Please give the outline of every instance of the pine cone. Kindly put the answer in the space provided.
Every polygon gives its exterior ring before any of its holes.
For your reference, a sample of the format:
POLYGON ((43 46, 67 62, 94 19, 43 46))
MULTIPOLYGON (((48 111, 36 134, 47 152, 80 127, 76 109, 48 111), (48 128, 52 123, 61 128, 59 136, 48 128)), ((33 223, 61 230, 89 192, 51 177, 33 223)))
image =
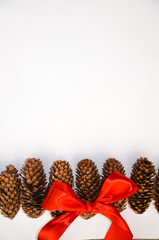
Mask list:
POLYGON ((130 179, 134 181, 137 185, 139 188, 137 192, 130 197, 129 197, 128 201, 130 206, 135 212, 136 213, 141 214, 146 211, 150 204, 153 196, 153 189, 155 172, 155 168, 152 162, 147 159, 148 158, 144 158, 140 157, 142 158, 137 159, 133 166, 131 175, 130 179))
MULTIPOLYGON (((103 165, 102 171, 103 175, 102 176, 102 185, 106 179, 113 171, 118 170, 122 175, 126 176, 124 168, 121 162, 117 160, 114 158, 108 158, 103 165)), ((121 212, 126 209, 127 199, 122 199, 124 200, 120 200, 114 203, 114 205, 119 212, 121 212)))
POLYGON ((158 170, 158 174, 156 174, 155 182, 154 193, 155 207, 158 213, 159 213, 159 168, 158 170))
MULTIPOLYGON (((76 171, 76 193, 79 198, 83 201, 85 202, 89 201, 90 202, 94 202, 98 195, 101 188, 100 177, 98 170, 95 164, 92 160, 87 159, 83 159, 78 163, 76 171)), ((86 213, 81 216, 85 219, 88 219, 96 214, 93 213, 91 214, 86 213)))
MULTIPOLYGON (((56 160, 58 161, 55 161, 50 169, 49 185, 48 186, 47 192, 48 192, 51 186, 54 181, 59 181, 65 183, 71 187, 72 189, 73 185, 73 175, 72 170, 69 163, 66 161, 56 160)), ((64 213, 64 211, 51 211, 51 215, 54 217, 55 217, 59 216, 64 213)))
MULTIPOLYGON (((1 186, 1 181, 2 177, 0 173, 0 197, 2 193, 1 186)), ((0 198, 0 208, 1 206, 1 196, 0 198)))
POLYGON ((0 198, 1 206, 1 212, 4 216, 9 218, 12 219, 15 217, 18 212, 20 208, 20 180, 19 175, 17 169, 12 165, 10 165, 6 167, 6 171, 3 171, 1 174, 1 182, 0 189, 1 193, 0 198))
POLYGON ((43 165, 40 159, 30 158, 28 158, 25 162, 24 166, 23 166, 21 171, 22 181, 22 195, 21 197, 22 207, 24 211, 29 217, 36 218, 42 215, 44 211, 44 210, 41 206, 42 202, 44 201, 46 188, 46 174, 45 176, 43 165))

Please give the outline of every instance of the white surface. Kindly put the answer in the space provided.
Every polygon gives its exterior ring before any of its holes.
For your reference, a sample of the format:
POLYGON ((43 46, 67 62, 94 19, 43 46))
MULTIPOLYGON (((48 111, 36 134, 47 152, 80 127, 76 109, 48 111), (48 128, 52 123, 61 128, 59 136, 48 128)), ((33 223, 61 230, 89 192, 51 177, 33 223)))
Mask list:
MULTIPOLYGON (((107 157, 115 157, 123 163, 129 177, 132 165, 138 157, 145 156, 154 162, 159 169, 159 67, 159 2, 155 0, 137 0, 83 1, 71 0, 67 1, 17 0, 0 0, 0 170, 4 170, 6 165, 14 164, 19 170, 27 157, 39 157, 44 163, 47 175, 53 160, 65 159, 70 162, 74 170, 78 161, 84 158, 90 158, 96 162, 101 173, 102 164, 107 157)), ((0 215, 0 239, 35 240, 39 230, 50 218, 49 212, 37 219, 29 219, 21 210, 12 222, 0 215)), ((122 213, 133 233, 135 238, 144 238, 148 237, 159 238, 158 224, 159 216, 153 205, 142 215, 137 215, 129 208, 122 213)), ((96 238, 104 237, 107 224, 101 215, 87 221, 78 218, 62 239, 77 239, 77 231, 80 238, 87 238, 89 228, 89 236, 96 238)))

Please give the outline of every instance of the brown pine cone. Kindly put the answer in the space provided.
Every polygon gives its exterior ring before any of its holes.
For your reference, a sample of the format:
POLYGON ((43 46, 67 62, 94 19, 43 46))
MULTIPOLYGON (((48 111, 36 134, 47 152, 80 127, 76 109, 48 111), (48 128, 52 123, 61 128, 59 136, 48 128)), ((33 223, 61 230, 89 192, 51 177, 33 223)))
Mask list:
POLYGON ((146 211, 150 204, 153 196, 154 179, 155 173, 155 168, 152 162, 147 159, 148 158, 144 158, 140 157, 142 158, 137 159, 132 168, 132 171, 130 179, 134 181, 137 185, 139 188, 137 192, 130 197, 129 197, 128 201, 130 206, 134 211, 136 213, 141 214, 146 211))
POLYGON ((0 189, 1 193, 0 197, 1 205, 1 212, 4 216, 9 218, 12 219, 15 217, 18 212, 20 208, 20 180, 19 176, 18 171, 13 165, 10 165, 6 167, 6 171, 3 171, 1 174, 1 182, 0 189))
MULTIPOLYGON (((93 161, 88 159, 83 159, 78 163, 76 171, 76 193, 79 198, 83 201, 85 202, 89 201, 90 202, 94 202, 96 199, 98 195, 101 188, 100 177, 97 167, 93 161)), ((87 213, 82 215, 82 216, 84 219, 88 219, 96 214, 92 213, 92 214, 87 213)))
MULTIPOLYGON (((103 173, 102 176, 102 185, 106 179, 113 171, 118 170, 122 175, 126 176, 125 172, 124 167, 121 162, 117 160, 114 158, 108 158, 103 165, 102 172, 103 173)), ((124 200, 120 200, 114 203, 113 203, 116 208, 119 212, 121 212, 126 209, 127 201, 127 199, 122 199, 124 200)))
POLYGON ((28 158, 25 162, 25 163, 21 170, 22 182, 22 190, 21 199, 22 207, 24 211, 29 217, 36 218, 42 215, 44 211, 44 210, 41 206, 42 202, 44 201, 46 189, 46 177, 43 166, 42 162, 38 159, 32 158, 28 158))
POLYGON ((159 213, 159 170, 158 168, 158 173, 156 175, 155 180, 154 195, 155 207, 158 213, 159 213))
MULTIPOLYGON (((54 162, 50 169, 49 186, 48 184, 47 192, 48 192, 51 186, 54 181, 59 181, 65 183, 71 187, 72 189, 73 185, 73 173, 69 163, 66 161, 58 160, 54 162)), ((51 215, 54 217, 60 216, 60 215, 64 213, 64 211, 51 211, 51 215)))
MULTIPOLYGON (((0 173, 0 197, 2 193, 1 186, 1 179, 2 177, 0 173)), ((0 208, 1 206, 1 196, 0 198, 0 208)))

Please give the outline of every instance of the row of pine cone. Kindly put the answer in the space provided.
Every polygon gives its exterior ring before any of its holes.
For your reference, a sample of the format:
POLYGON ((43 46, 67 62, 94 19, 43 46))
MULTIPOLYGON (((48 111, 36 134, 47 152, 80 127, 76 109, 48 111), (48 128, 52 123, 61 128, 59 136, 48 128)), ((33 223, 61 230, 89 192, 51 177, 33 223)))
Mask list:
MULTIPOLYGON (((42 203, 54 181, 60 181, 66 183, 73 189, 74 183, 73 172, 68 162, 59 160, 54 162, 50 169, 49 183, 47 184, 46 176, 41 159, 29 158, 25 162, 19 175, 18 170, 12 165, 7 166, 5 171, 2 171, 0 177, 0 204, 1 214, 8 218, 13 219, 19 210, 21 205, 23 210, 29 217, 36 218, 42 215, 44 211, 41 206, 42 203)), ((139 188, 137 192, 128 199, 121 200, 115 203, 114 204, 118 211, 120 212, 124 210, 128 201, 130 207, 138 214, 144 213, 149 206, 153 198, 156 210, 159 212, 159 170, 155 174, 155 168, 153 163, 146 158, 139 158, 133 165, 130 179, 131 179, 136 183, 139 188)), ((76 184, 75 191, 77 195, 82 201, 87 202, 85 201, 93 202, 97 197, 104 181, 114 170, 118 170, 121 174, 126 175, 124 168, 120 161, 113 158, 109 158, 104 162, 102 170, 102 176, 100 176, 96 165, 92 160, 86 159, 81 160, 77 165, 75 182, 76 184)), ((54 211, 50 213, 54 217, 62 214, 62 211, 54 211)), ((87 219, 95 215, 86 213, 81 217, 87 219)))

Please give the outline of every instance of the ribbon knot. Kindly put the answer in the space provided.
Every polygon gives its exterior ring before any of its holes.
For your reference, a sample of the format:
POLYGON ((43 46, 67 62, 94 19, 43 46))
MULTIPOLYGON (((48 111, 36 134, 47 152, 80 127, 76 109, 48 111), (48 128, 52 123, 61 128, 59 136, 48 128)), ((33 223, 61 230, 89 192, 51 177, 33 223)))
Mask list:
POLYGON ((138 189, 137 185, 132 181, 126 177, 121 174, 116 170, 108 176, 108 177, 105 181, 97 198, 93 203, 81 201, 76 195, 72 188, 71 188, 66 184, 61 182, 55 181, 52 185, 42 205, 45 210, 53 211, 54 210, 61 211, 65 211, 65 213, 47 223, 41 230, 38 236, 38 240, 58 240, 73 221, 79 216, 87 212, 90 213, 99 213, 110 219, 112 223, 104 239, 105 240, 132 240, 132 234, 127 224, 116 209, 112 203, 129 197, 135 193, 138 189))
POLYGON ((92 203, 91 203, 87 201, 85 207, 87 212, 90 214, 92 213, 93 206, 92 203))

